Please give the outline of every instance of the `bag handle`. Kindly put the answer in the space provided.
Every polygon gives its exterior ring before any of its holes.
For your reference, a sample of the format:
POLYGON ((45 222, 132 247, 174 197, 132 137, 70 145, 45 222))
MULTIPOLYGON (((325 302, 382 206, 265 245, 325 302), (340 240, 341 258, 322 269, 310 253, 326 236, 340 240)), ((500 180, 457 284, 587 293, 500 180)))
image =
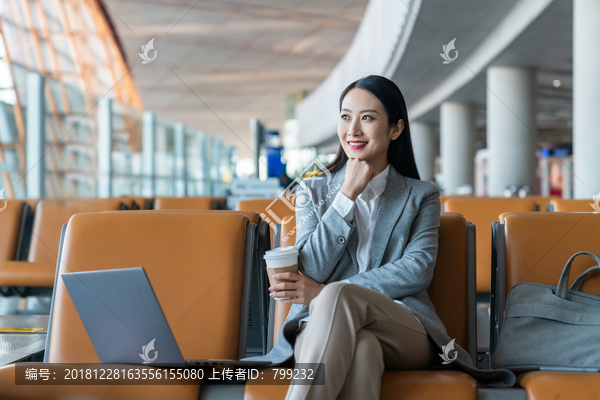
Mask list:
POLYGON ((599 264, 595 266, 590 268, 578 277, 573 283, 572 288, 576 288, 573 290, 579 290, 583 284, 583 283, 589 272, 596 269, 600 269, 600 258, 594 254, 590 252, 585 251, 581 251, 572 255, 569 259, 564 268, 562 273, 558 284, 557 289, 556 295, 561 298, 566 299, 568 281, 569 279, 571 266, 575 257, 584 254, 591 256, 599 264), (577 286, 575 285, 577 282, 577 286))
POLYGON ((596 266, 591 267, 583 273, 574 281, 569 289, 572 290, 580 291, 582 287, 585 280, 590 272, 594 270, 600 270, 600 265, 596 265, 596 266))

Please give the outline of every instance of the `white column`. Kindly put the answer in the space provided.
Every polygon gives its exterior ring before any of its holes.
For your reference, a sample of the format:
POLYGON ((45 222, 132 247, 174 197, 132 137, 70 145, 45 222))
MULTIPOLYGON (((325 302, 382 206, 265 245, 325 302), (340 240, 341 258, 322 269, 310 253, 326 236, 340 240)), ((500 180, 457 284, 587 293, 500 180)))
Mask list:
POLYGON ((598 123, 598 112, 600 108, 600 76, 598 69, 600 62, 600 55, 597 50, 597 43, 600 36, 600 1, 574 0, 573 5, 573 156, 574 174, 573 178, 574 190, 574 199, 590 199, 600 191, 600 127, 598 123))
POLYGON ((174 128, 174 165, 175 187, 175 196, 182 197, 186 195, 186 182, 185 159, 185 125, 182 123, 177 123, 174 128))
POLYGON ((142 195, 145 197, 150 197, 154 196, 154 189, 155 167, 154 163, 155 143, 155 114, 147 110, 143 115, 142 147, 142 159, 143 183, 142 195))
POLYGON ((97 158, 98 170, 98 181, 97 183, 98 197, 103 198, 107 198, 111 197, 112 165, 111 159, 112 151, 112 100, 106 97, 101 99, 98 105, 98 122, 97 126, 98 140, 97 158))
POLYGON ((530 194, 535 194, 536 188, 536 165, 535 146, 537 129, 536 123, 535 73, 532 69, 512 67, 490 67, 487 71, 487 147, 489 151, 489 196, 502 196, 506 187, 512 184, 519 186, 528 185, 531 190, 530 194))
POLYGON ((440 110, 440 146, 442 182, 444 196, 456 194, 457 188, 462 185, 469 185, 474 186, 474 166, 476 130, 475 121, 476 114, 474 105, 468 103, 450 102, 441 103, 440 110))
POLYGON ((540 169, 541 173, 540 180, 541 185, 540 191, 540 195, 546 197, 550 195, 549 167, 549 152, 547 149, 543 149, 541 153, 540 163, 540 169))
POLYGON ((487 176, 487 168, 489 156, 488 150, 484 148, 476 151, 475 160, 475 187, 474 192, 475 196, 480 197, 486 197, 488 192, 486 176, 487 176))
POLYGON ((435 170, 435 158, 438 153, 437 138, 432 125, 417 121, 417 122, 410 122, 411 139, 416 163, 421 180, 428 181, 433 179, 435 170))
POLYGON ((32 72, 27 75, 27 92, 26 133, 26 192, 28 198, 42 198, 44 193, 44 78, 37 73, 32 72))

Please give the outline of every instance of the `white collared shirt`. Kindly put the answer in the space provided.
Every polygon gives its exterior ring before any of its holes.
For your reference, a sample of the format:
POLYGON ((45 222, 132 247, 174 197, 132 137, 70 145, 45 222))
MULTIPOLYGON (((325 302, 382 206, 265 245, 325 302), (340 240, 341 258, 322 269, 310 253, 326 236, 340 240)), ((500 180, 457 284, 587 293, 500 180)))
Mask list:
MULTIPOLYGON (((358 231, 358 244, 356 257, 359 265, 359 273, 368 271, 372 267, 370 264, 373 235, 382 195, 387 185, 387 178, 391 167, 389 163, 386 168, 369 182, 363 192, 353 201, 339 191, 333 201, 332 206, 344 219, 347 223, 351 223, 355 213, 356 217, 356 228, 358 231)), ((398 300, 393 300, 398 304, 408 309, 404 303, 398 300)), ((308 321, 309 317, 308 316, 300 321, 308 321)), ((350 282, 346 279, 341 282, 350 282)))
POLYGON ((378 212, 381 201, 381 196, 385 189, 389 172, 390 163, 386 168, 369 182, 363 191, 354 202, 342 193, 338 192, 332 203, 332 207, 342 216, 347 223, 351 222, 353 218, 352 211, 355 211, 358 234, 358 246, 356 255, 359 266, 359 273, 367 271, 371 268, 370 264, 372 241, 378 212))

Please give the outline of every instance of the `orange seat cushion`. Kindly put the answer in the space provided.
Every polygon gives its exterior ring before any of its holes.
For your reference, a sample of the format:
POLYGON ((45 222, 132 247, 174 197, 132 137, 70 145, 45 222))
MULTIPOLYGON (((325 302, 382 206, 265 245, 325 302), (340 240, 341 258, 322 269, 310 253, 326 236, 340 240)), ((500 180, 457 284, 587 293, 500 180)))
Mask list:
POLYGON ((55 278, 56 264, 35 263, 20 261, 8 261, 0 264, 0 286, 13 286, 36 287, 53 287, 55 278))
POLYGON ((183 197, 179 198, 173 197, 157 197, 154 202, 154 210, 211 210, 213 209, 213 197, 183 197))
POLYGON ((528 400, 535 400, 558 399, 563 400, 595 400, 600 398, 600 373, 555 372, 537 371, 524 373, 520 376, 518 382, 520 386, 526 390, 528 400))
MULTIPOLYGON (((448 400, 477 400, 477 383, 473 378, 464 372, 454 371, 385 371, 381 383, 381 400, 421 400, 425 399, 448 400)), ((289 387, 287 384, 264 384, 264 380, 273 379, 273 370, 264 370, 262 382, 258 385, 246 384, 244 396, 244 400, 284 400, 289 387)))
POLYGON ((592 200, 564 199, 552 199, 549 203, 553 205, 555 212, 594 212, 595 210, 592 206, 592 200))

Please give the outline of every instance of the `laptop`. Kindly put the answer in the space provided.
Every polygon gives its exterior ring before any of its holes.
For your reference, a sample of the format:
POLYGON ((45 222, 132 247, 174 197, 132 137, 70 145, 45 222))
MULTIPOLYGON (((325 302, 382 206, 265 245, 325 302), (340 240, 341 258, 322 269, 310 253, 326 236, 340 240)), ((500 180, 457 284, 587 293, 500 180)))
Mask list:
POLYGON ((144 269, 138 267, 132 268, 70 273, 63 273, 61 276, 98 356, 102 363, 115 363, 160 365, 211 366, 236 366, 245 367, 271 365, 269 361, 209 360, 185 360, 182 355, 144 269))

